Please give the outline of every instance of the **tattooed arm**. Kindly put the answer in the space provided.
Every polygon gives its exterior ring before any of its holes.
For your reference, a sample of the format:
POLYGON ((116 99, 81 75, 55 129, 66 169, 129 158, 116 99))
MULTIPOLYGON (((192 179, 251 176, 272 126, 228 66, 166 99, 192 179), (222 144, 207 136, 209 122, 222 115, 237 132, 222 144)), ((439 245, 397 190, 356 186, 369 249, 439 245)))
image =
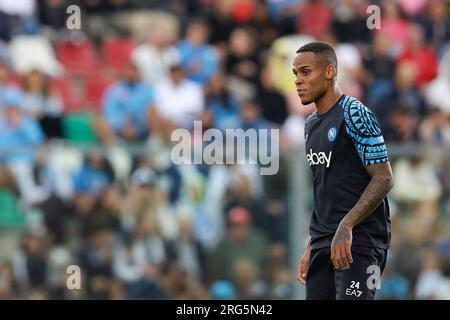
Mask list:
POLYGON ((369 165, 365 167, 367 171, 372 178, 358 201, 355 205, 345 216, 340 223, 332 242, 331 249, 331 259, 335 268, 343 270, 349 268, 350 263, 352 263, 351 249, 352 237, 352 229, 368 217, 376 209, 387 194, 393 188, 393 177, 391 167, 388 161, 380 164, 369 165))

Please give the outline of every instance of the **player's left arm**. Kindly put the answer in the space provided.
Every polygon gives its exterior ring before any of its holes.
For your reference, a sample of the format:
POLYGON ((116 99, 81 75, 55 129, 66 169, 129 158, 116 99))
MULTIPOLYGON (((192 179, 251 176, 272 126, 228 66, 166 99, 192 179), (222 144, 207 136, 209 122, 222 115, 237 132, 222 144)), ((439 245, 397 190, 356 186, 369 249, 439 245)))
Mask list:
POLYGON ((352 241, 352 231, 354 227, 366 219, 378 206, 392 188, 393 186, 393 179, 391 167, 389 162, 383 162, 385 163, 370 165, 365 168, 372 178, 358 201, 355 205, 346 215, 341 221, 332 242, 331 251, 331 258, 336 269, 349 269, 349 264, 352 263, 351 247, 352 241))
POLYGON ((351 228, 357 225, 367 218, 379 205, 393 187, 393 176, 391 167, 389 161, 379 164, 369 165, 365 167, 371 178, 370 182, 365 189, 359 200, 343 219, 341 224, 351 228))
MULTIPOLYGON (((354 206, 345 216, 341 221, 333 239, 331 247, 331 259, 336 269, 348 269, 352 260, 351 250, 352 238, 352 231, 354 227, 366 219, 381 203, 393 186, 393 177, 392 170, 387 155, 387 151, 382 134, 376 119, 368 109, 363 106, 359 106, 358 114, 361 116, 359 120, 356 116, 346 118, 346 128, 347 132, 352 139, 366 170, 371 178, 360 198, 354 206), (365 124, 361 126, 361 121, 365 124)), ((356 107, 355 106, 351 112, 354 116, 356 107)))

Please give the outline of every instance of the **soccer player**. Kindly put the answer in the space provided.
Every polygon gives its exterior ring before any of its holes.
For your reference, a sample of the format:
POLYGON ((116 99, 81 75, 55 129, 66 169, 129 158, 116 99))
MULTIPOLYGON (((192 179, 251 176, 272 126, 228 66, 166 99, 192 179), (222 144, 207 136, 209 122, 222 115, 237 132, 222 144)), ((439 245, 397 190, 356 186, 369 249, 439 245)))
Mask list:
POLYGON ((337 84, 338 61, 333 48, 325 42, 312 42, 300 47, 293 62, 293 69, 298 94, 303 104, 315 103, 317 110, 310 115, 305 122, 306 158, 312 171, 314 191, 314 206, 309 228, 310 234, 305 251, 298 264, 297 277, 302 284, 306 284, 306 299, 374 299, 376 290, 380 288, 380 277, 384 269, 391 236, 389 210, 389 205, 386 197, 393 185, 393 177, 383 136, 378 123, 372 112, 356 98, 342 94, 337 84))

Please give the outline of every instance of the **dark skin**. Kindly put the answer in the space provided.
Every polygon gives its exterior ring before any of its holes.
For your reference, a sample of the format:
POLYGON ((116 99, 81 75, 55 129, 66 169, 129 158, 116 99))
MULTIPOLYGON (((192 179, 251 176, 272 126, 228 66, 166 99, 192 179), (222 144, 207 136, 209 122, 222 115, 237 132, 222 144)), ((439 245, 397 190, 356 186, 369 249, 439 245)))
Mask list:
MULTIPOLYGON (((353 261, 351 252, 352 240, 352 232, 353 228, 366 219, 379 205, 388 193, 393 188, 393 175, 389 161, 384 163, 364 166, 371 179, 360 198, 353 208, 349 211, 341 221, 332 240, 331 249, 331 260, 335 268, 339 270, 344 270, 348 269, 353 261)), ((336 82, 337 70, 333 62, 325 56, 311 52, 301 52, 296 55, 293 64, 293 72, 296 78, 295 82, 298 94, 303 104, 315 103, 318 113, 321 114, 325 113, 331 109, 342 94, 336 82)), ((299 262, 297 270, 297 278, 302 284, 306 284, 307 274, 311 248, 309 238, 308 240, 305 251, 299 262)))

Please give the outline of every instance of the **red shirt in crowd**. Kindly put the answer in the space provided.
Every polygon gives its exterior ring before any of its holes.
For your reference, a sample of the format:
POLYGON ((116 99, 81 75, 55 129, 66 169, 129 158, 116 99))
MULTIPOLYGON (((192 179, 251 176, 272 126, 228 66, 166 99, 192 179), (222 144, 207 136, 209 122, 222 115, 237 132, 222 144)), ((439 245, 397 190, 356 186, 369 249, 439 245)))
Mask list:
POLYGON ((413 63, 417 67, 418 73, 417 84, 420 86, 428 83, 436 77, 437 73, 437 58, 433 49, 429 47, 423 47, 417 50, 407 49, 399 56, 398 61, 399 64, 404 62, 413 63))

